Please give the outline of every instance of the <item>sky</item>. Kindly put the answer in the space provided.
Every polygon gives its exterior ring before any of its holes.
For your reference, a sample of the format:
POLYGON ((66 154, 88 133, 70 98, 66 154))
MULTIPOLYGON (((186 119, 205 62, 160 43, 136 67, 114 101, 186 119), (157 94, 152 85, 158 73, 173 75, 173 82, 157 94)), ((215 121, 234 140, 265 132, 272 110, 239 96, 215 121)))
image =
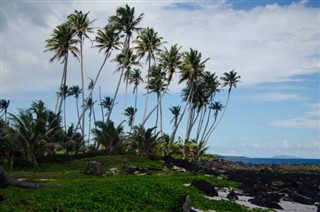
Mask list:
MULTIPOLYGON (((0 14, 1 22, 0 99, 10 99, 9 113, 17 113, 18 109, 28 108, 34 100, 43 100, 50 110, 54 110, 56 99, 55 95, 61 79, 63 65, 56 61, 52 63, 48 61, 53 55, 49 52, 44 53, 45 47, 45 40, 49 38, 56 26, 66 21, 67 16, 76 10, 89 11, 89 19, 96 19, 93 26, 102 27, 106 25, 109 17, 115 14, 116 8, 128 4, 135 9, 136 14, 145 13, 140 27, 152 27, 167 42, 164 46, 169 47, 177 43, 187 52, 191 47, 201 52, 203 59, 210 58, 206 65, 206 71, 214 72, 219 76, 234 69, 241 77, 241 81, 231 93, 230 101, 223 119, 208 142, 208 152, 223 155, 258 157, 271 157, 277 155, 287 155, 305 158, 320 158, 320 6, 317 0, 284 0, 274 1, 270 0, 254 1, 249 0, 191 1, 78 1, 14 0, 10 1, 2 0, 0 14)), ((178 74, 170 89, 170 94, 165 96, 163 101, 164 131, 170 133, 172 129, 172 116, 168 108, 177 105, 181 105, 180 92, 184 85, 177 83, 178 74)), ((84 47, 84 57, 85 83, 89 85, 89 77, 94 78, 103 60, 103 55, 87 41, 84 47)), ((101 89, 102 96, 112 96, 119 76, 115 71, 117 63, 108 61, 97 84, 101 89)), ((80 85, 80 65, 76 59, 71 58, 68 67, 68 85, 80 85)), ((125 89, 122 85, 112 119, 121 122, 122 103, 125 89)), ((75 100, 71 97, 68 101, 67 115, 70 123, 75 121, 75 100)), ((225 105, 228 89, 224 89, 216 98, 225 105)), ((127 106, 133 106, 134 102, 131 85, 127 106)), ((143 106, 145 97, 140 86, 139 106, 143 106)), ((179 127, 178 135, 184 136, 185 122, 179 127)), ((97 118, 101 119, 101 111, 96 107, 97 118)), ((149 110, 155 102, 151 95, 149 110)), ((154 116, 147 124, 151 127, 154 122, 154 116)), ((141 115, 143 111, 138 111, 137 120, 141 115)), ((93 98, 98 99, 97 92, 93 98)), ((143 74, 147 73, 144 67, 143 74)))

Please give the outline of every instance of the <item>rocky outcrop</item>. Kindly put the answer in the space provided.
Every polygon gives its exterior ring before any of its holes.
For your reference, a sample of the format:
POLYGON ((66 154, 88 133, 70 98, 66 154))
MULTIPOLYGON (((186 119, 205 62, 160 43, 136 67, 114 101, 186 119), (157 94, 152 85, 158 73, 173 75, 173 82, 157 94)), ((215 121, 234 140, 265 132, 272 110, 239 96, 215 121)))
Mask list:
POLYGON ((98 176, 105 176, 106 172, 104 168, 100 162, 95 161, 91 161, 87 163, 87 166, 85 172, 84 170, 84 174, 98 176))
POLYGON ((206 195, 211 197, 218 196, 218 193, 215 188, 212 184, 204 180, 196 179, 192 181, 191 186, 193 186, 197 188, 197 189, 201 191, 206 195))

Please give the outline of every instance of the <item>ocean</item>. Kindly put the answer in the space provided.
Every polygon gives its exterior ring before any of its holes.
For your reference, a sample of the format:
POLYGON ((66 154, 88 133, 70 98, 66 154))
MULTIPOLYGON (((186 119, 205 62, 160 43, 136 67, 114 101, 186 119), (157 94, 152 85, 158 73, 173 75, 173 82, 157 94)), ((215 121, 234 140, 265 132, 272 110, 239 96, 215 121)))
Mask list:
POLYGON ((248 164, 320 164, 320 159, 306 159, 294 158, 290 159, 276 158, 257 158, 239 157, 227 156, 222 159, 235 162, 242 162, 248 164))

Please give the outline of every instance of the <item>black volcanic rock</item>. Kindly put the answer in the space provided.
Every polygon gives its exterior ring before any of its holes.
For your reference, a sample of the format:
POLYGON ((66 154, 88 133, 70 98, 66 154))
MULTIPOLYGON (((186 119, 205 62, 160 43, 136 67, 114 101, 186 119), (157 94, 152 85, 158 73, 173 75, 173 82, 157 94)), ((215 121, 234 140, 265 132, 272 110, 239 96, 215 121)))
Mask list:
POLYGON ((196 179, 194 179, 191 184, 191 185, 195 187, 199 190, 203 192, 208 196, 215 197, 213 196, 218 196, 218 193, 215 188, 212 184, 204 180, 196 179))
POLYGON ((238 200, 239 198, 236 193, 232 190, 232 192, 231 190, 227 196, 228 199, 231 200, 238 200))

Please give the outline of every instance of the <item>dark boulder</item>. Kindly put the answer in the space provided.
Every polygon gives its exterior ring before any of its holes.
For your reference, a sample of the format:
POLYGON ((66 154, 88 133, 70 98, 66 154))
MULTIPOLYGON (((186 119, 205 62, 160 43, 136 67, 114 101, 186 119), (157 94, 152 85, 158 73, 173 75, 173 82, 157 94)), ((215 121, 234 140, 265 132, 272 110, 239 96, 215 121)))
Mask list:
POLYGON ((84 174, 98 176, 105 176, 106 171, 105 170, 101 163, 96 161, 91 161, 87 163, 87 166, 85 172, 84 170, 84 174))
POLYGON ((273 199, 267 196, 258 195, 252 199, 249 199, 249 203, 250 202, 253 204, 264 207, 276 209, 282 209, 280 210, 284 209, 277 203, 273 201, 273 199))
POLYGON ((232 192, 231 190, 227 196, 228 199, 231 200, 238 200, 239 198, 236 193, 232 190, 232 192))
POLYGON ((296 191, 292 191, 292 193, 291 191, 289 197, 294 200, 294 201, 302 204, 312 205, 316 202, 313 199, 306 196, 300 194, 296 191))
POLYGON ((213 196, 218 196, 218 193, 215 188, 212 184, 204 180, 196 179, 194 179, 191 184, 191 185, 195 187, 199 190, 203 192, 208 196, 215 197, 213 196))

